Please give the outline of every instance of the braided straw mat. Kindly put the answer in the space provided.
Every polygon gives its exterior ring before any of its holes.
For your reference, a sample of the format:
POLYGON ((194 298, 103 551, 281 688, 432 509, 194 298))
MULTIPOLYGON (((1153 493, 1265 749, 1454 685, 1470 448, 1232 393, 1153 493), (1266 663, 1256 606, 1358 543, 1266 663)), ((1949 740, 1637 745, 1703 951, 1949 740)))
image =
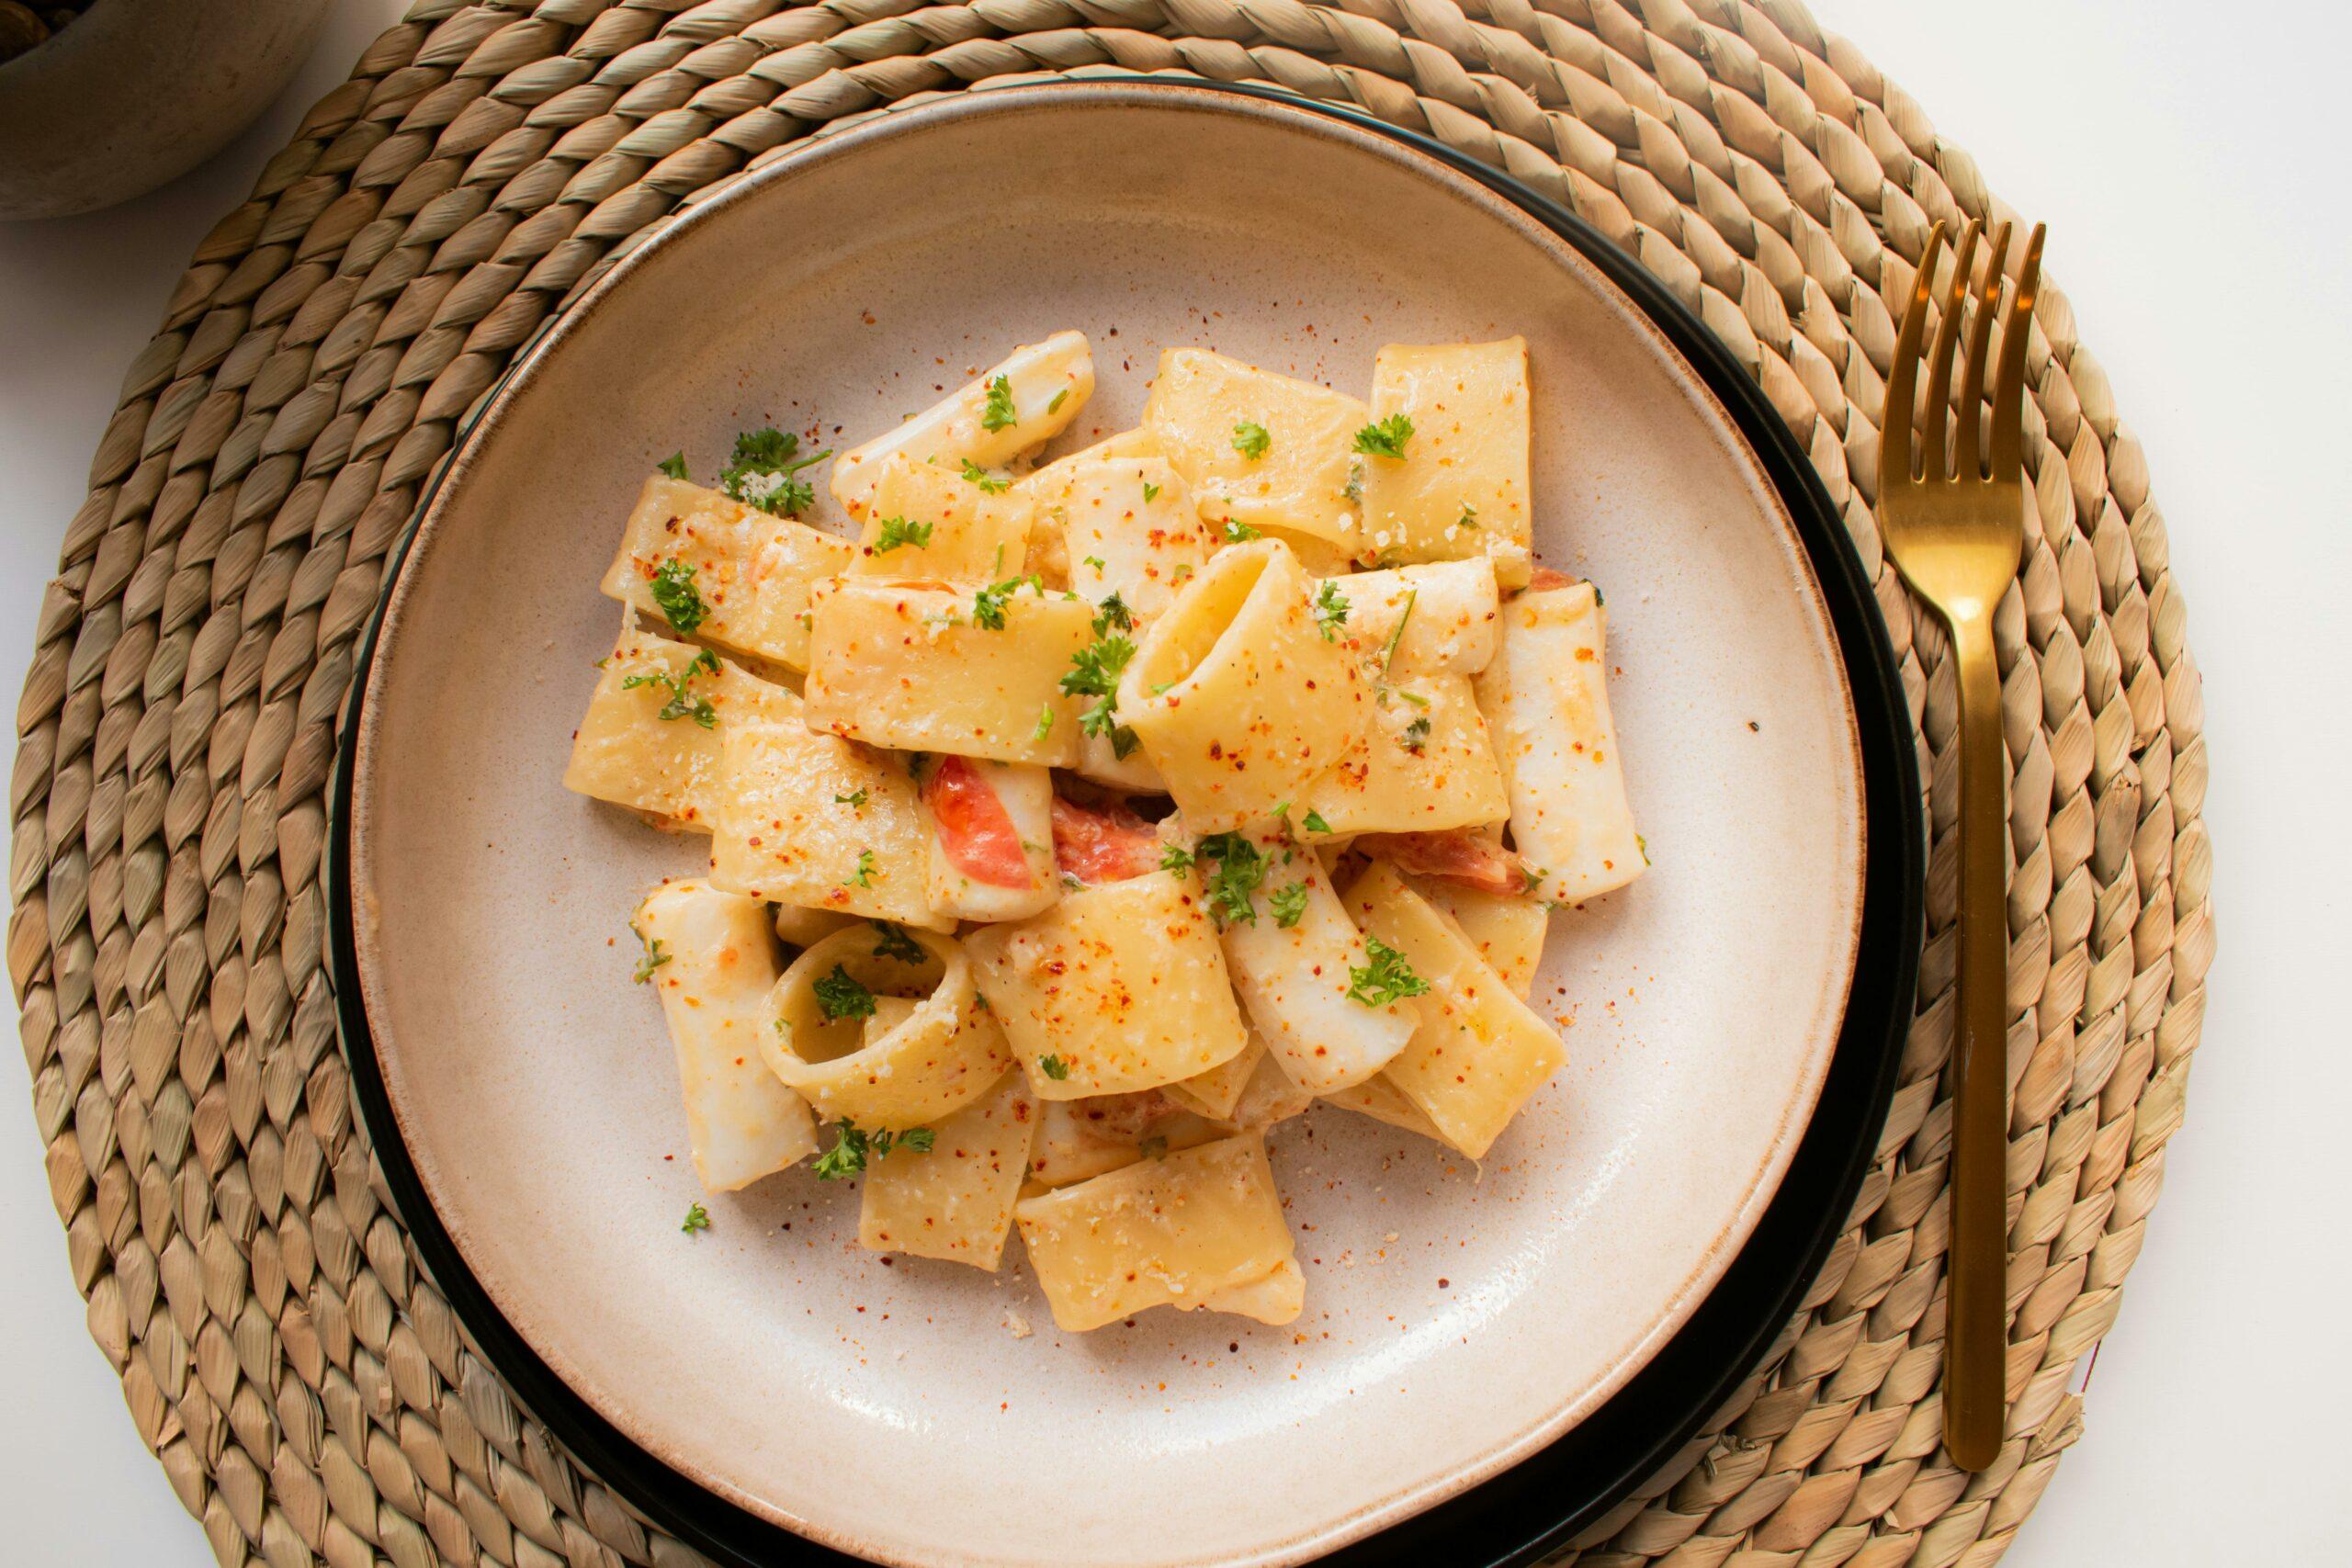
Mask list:
POLYGON ((835 0, 786 10, 769 0, 421 0, 312 110, 247 200, 208 235, 124 385, 44 603, 18 720, 8 955, 52 1191, 92 1334, 119 1373, 130 1416, 224 1565, 694 1562, 566 1456, 469 1348, 386 1203, 349 1098, 322 960, 322 797, 357 637, 379 597, 388 552, 469 410, 564 301, 699 194, 830 126, 975 84, 1125 69, 1272 83, 1432 135, 1563 201, 1665 279, 1753 371, 1816 465, 1879 588, 1931 781, 1930 935, 1898 1097, 1850 1224, 1799 1314, 1699 1439, 1576 1545, 1578 1564, 1988 1564, 2001 1554, 2082 1427, 2072 1374, 2113 1320, 2179 1121, 2212 948, 2200 690, 2144 457, 2055 287, 2037 307, 2026 420, 2035 501, 2023 570, 1996 619, 2012 761, 2009 1440, 1991 1471, 1959 1472, 1939 1450, 1954 893, 1954 691, 1946 642, 1886 565, 1871 511, 1883 376, 1931 220, 2013 217, 1905 94, 1786 0, 835 0))

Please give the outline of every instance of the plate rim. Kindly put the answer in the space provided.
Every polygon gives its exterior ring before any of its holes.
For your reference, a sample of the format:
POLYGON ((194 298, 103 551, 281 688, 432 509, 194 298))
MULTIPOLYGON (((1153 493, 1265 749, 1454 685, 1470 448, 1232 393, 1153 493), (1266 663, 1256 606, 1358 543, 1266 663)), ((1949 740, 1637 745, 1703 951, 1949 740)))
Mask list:
MULTIPOLYGON (((1794 1147, 1756 1204, 1757 1219, 1723 1273, 1645 1359, 1566 1432, 1431 1505, 1336 1549, 1325 1561, 1367 1564, 1403 1560, 1442 1540, 1446 1558, 1503 1566, 1534 1562, 1619 1501, 1691 1437, 1780 1331, 1838 1238, 1875 1147, 1860 1137, 1883 1120, 1894 1086, 1925 918, 1924 824, 1910 720, 1890 641, 1857 554, 1820 480, 1758 387, 1697 315, 1590 225, 1516 180, 1418 133, 1280 89, 1180 76, 1111 73, 973 89, 990 96, 1072 97, 1106 87, 1146 85, 1170 95, 1253 99, 1397 142, 1470 179, 1552 232, 1615 287, 1720 408, 1786 516, 1836 643, 1860 758, 1863 860, 1852 968, 1830 1055, 1794 1147), (1536 1472, 1589 1475, 1599 1469, 1610 1479, 1566 1496, 1521 1497, 1536 1472), (1793 1180, 1817 1165, 1829 1183, 1810 1215, 1787 1215, 1793 1180), (1799 1266, 1768 1269, 1783 1230, 1804 1244, 1799 1266), (1743 1320, 1729 1358, 1709 1332, 1743 1320), (1679 1418, 1643 1421, 1638 1411, 1665 1398, 1679 1418), (1832 1110, 1852 1128, 1824 1140, 1824 1121, 1832 1110), (1690 1346, 1704 1338, 1719 1347, 1688 1367, 1690 1346), (1737 1277, 1772 1272, 1777 1292, 1737 1277)), ((411 550, 484 417, 623 269, 616 268, 535 333, 476 406, 428 481, 388 556, 386 583, 362 635, 339 720, 323 864, 338 1039, 383 1177, 427 1271, 508 1389, 601 1480, 664 1528, 725 1563, 865 1562, 791 1530, 695 1482, 625 1435, 558 1376, 496 1306, 431 1202, 408 1148, 378 1059, 360 976, 351 869, 353 810, 364 705, 382 633, 411 550)), ((968 93, 936 107, 968 113, 968 93)))

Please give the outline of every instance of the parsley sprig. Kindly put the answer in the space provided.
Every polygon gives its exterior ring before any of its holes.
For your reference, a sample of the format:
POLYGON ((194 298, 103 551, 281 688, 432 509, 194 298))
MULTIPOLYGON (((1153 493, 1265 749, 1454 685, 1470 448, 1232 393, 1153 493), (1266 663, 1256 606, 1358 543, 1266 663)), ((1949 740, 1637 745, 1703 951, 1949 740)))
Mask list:
POLYGON ((655 572, 650 584, 651 596, 674 630, 683 636, 691 636, 707 617, 708 610, 694 581, 697 567, 674 558, 663 561, 655 572))
POLYGON ((1033 573, 996 582, 979 589, 975 595, 973 615, 975 624, 984 629, 1001 631, 1005 628, 1005 605, 1024 584, 1042 596, 1044 592, 1041 580, 1033 573))
POLYGON ((986 400, 981 423, 984 429, 992 433, 1011 426, 1016 423, 1018 416, 1013 401, 1008 376, 999 375, 987 383, 986 400))
POLYGON ((1047 1055, 1039 1060, 1039 1067, 1048 1078, 1057 1082, 1068 1080, 1070 1066, 1057 1055, 1047 1055))
POLYGON ((674 480, 684 481, 689 477, 682 448, 657 465, 659 471, 674 480))
POLYGON ((905 1147, 922 1154, 933 1150, 936 1135, 933 1129, 920 1127, 896 1133, 885 1129, 868 1132, 856 1126, 847 1117, 836 1123, 836 1143, 818 1158, 813 1168, 820 1180, 842 1179, 863 1173, 869 1160, 884 1158, 896 1148, 905 1147))
POLYGON ((1268 902, 1275 916, 1276 926, 1289 930, 1298 925, 1305 914, 1309 896, 1309 884, 1302 880, 1294 882, 1269 894, 1268 902))
POLYGON ((1414 424, 1406 414, 1398 412, 1383 420, 1361 428, 1354 435, 1353 450, 1360 454, 1399 460, 1405 457, 1405 446, 1414 433, 1414 424))
POLYGON ((1384 1007, 1408 998, 1428 993, 1430 984, 1413 969, 1402 953, 1367 933, 1366 945, 1371 963, 1365 966, 1350 966, 1349 999, 1368 1007, 1384 1007))
POLYGON ((672 962, 674 955, 668 953, 660 938, 647 942, 644 953, 635 970, 634 978, 638 984, 650 983, 657 970, 672 962))
POLYGON ((1246 458, 1254 461, 1262 457, 1271 446, 1271 436, 1266 427, 1254 422, 1244 421, 1236 423, 1233 428, 1232 446, 1246 458))
POLYGON ((905 545, 925 549, 930 544, 936 525, 929 522, 912 522, 902 516, 893 516, 880 520, 876 542, 872 548, 875 555, 888 554, 905 545))
POLYGON ((1326 642, 1335 640, 1340 627, 1346 624, 1351 607, 1349 601, 1334 581, 1326 580, 1321 585, 1312 605, 1316 626, 1326 642))
POLYGON ((719 666, 715 655, 707 649, 698 651, 680 673, 674 674, 663 670, 626 676, 621 683, 623 691, 659 685, 672 694, 657 714, 657 718, 666 721, 687 718, 707 730, 716 728, 717 713, 708 700, 692 694, 687 688, 696 675, 718 672, 719 666))
POLYGON ((705 1206, 699 1201, 692 1203, 680 1228, 685 1234, 691 1235, 710 1229, 710 1222, 705 1206))
POLYGON ((899 927, 890 922, 876 919, 870 922, 879 936, 873 955, 909 964, 921 964, 927 958, 924 950, 899 927))
POLYGON ((1012 481, 1010 477, 992 473, 967 457, 961 460, 961 477, 987 493, 1001 493, 1009 488, 1012 481))
POLYGON ((1196 847, 1207 907, 1221 928, 1236 922, 1255 923, 1257 913, 1252 897, 1266 879, 1267 861, 1255 843, 1240 832, 1226 832, 1202 838, 1196 847), (1216 862, 1216 870, 1210 872, 1207 863, 1216 862))
POLYGON ((770 427, 737 434, 729 464, 719 474, 721 488, 734 499, 775 515, 793 516, 814 502, 814 487, 797 477, 799 471, 832 456, 830 448, 808 457, 799 456, 799 436, 770 427))
POLYGON ((1080 713, 1080 732, 1090 737, 1109 736, 1115 757, 1124 760, 1139 744, 1133 729, 1116 723, 1117 688, 1120 678, 1136 650, 1133 639, 1118 633, 1134 628, 1133 615, 1116 592, 1102 601, 1091 625, 1096 639, 1072 656, 1071 668, 1059 678, 1060 691, 1069 695, 1093 696, 1096 700, 1080 713))
POLYGON ((812 987, 821 1013, 828 1021, 872 1016, 877 1011, 876 995, 861 982, 848 973, 843 965, 837 964, 828 975, 818 977, 812 987))

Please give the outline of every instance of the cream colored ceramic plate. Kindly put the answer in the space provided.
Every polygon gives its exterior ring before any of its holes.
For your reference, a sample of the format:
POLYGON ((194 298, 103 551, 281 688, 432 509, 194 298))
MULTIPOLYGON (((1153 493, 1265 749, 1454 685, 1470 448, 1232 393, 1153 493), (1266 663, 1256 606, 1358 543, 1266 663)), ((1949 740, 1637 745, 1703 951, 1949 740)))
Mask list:
POLYGON ((389 1096, 426 1194, 490 1298, 548 1365, 628 1438, 725 1499, 823 1541, 897 1563, 1082 1565, 1292 1563, 1425 1506, 1527 1454, 1595 1407, 1672 1334, 1734 1255, 1785 1168, 1830 1057, 1855 952, 1863 843, 1856 727, 1819 591, 1778 500, 1730 422, 1637 310, 1545 228, 1416 151, 1297 110, 1204 94, 1098 86, 964 96, 830 138, 712 200, 606 279, 500 394, 437 496, 395 590, 362 709, 351 827, 360 979, 389 1096), (1656 869, 1630 890, 1556 921, 1536 1000, 1561 1025, 1572 1058, 1479 1170, 1388 1128, 1325 1109, 1277 1134, 1273 1152, 1310 1281, 1307 1313, 1289 1329, 1163 1311, 1086 1337, 1057 1334, 1018 1253, 999 1276, 858 1250, 855 1190, 793 1173, 710 1204, 707 1235, 680 1233, 695 1187, 663 1025, 623 924, 648 883, 699 866, 698 850, 558 787, 571 733, 616 615, 594 588, 642 476, 676 447, 707 473, 739 427, 817 422, 853 442, 931 400, 1016 344, 1065 326, 1092 337, 1101 385, 1076 434, 1089 439, 1132 424, 1160 346, 1193 343, 1361 392, 1379 344, 1526 333, 1534 368, 1539 555, 1608 592, 1620 739, 1656 869))

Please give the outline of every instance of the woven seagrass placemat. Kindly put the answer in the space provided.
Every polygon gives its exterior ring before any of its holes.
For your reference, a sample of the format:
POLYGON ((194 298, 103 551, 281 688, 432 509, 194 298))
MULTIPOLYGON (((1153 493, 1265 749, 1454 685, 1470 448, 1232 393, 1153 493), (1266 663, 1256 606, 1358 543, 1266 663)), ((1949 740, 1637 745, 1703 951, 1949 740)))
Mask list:
POLYGON ((468 411, 566 299, 697 195, 811 132, 973 84, 1115 68, 1273 84, 1434 136, 1566 203, 1668 282, 1756 376, 1815 463, 1879 588, 1931 779, 1930 934, 1899 1095, 1849 1226, 1798 1316, 1700 1438, 1580 1542, 1579 1564, 1986 1564, 2001 1553, 2081 1428, 2072 1371, 2111 1323, 2178 1124, 2212 946, 2200 692, 2144 459, 2057 287, 2043 291, 2029 358, 2028 456, 2036 497, 2024 567, 1996 621, 2011 769, 2010 1437, 1994 1470, 1958 1472, 1938 1448, 1952 976, 1954 693, 1945 643, 1885 565, 1871 510, 1881 383, 1930 221, 2013 216, 1908 96, 1789 0, 839 0, 785 10, 770 0, 421 0, 315 107, 243 205, 209 234, 126 380, 43 605, 18 721, 8 953, 51 1181, 93 1336, 119 1373, 130 1416, 224 1564, 692 1562, 562 1453, 468 1347, 382 1198, 334 1043, 319 870, 334 728, 390 548, 468 411))

